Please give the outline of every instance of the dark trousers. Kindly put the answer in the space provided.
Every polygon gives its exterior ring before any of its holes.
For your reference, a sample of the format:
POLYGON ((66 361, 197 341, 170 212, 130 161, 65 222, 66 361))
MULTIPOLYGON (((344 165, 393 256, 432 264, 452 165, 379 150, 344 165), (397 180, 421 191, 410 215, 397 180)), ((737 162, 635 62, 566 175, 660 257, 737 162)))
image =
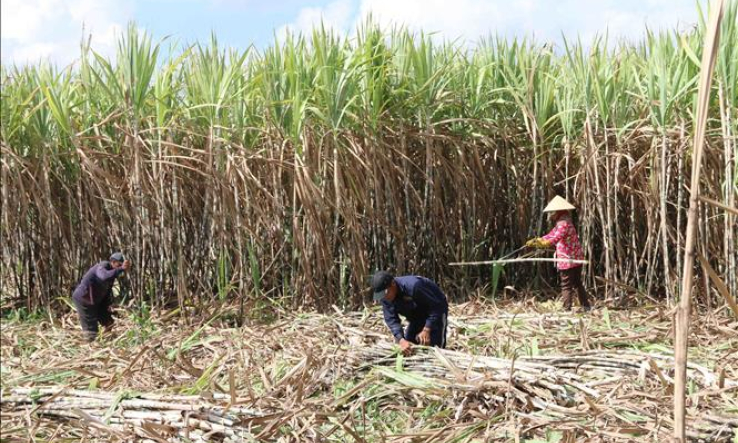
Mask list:
POLYGON ((580 303, 583 308, 588 309, 591 307, 585 290, 582 283, 582 269, 581 265, 576 267, 559 271, 561 282, 562 300, 565 309, 569 310, 572 308, 572 304, 575 294, 578 298, 580 303))
MULTIPOLYGON (((444 313, 437 323, 431 324, 431 346, 445 348, 446 344, 447 326, 447 313, 444 313)), ((420 333, 425 326, 425 319, 415 319, 410 321, 404 333, 405 339, 413 343, 417 344, 416 336, 420 333)))
POLYGON ((81 326, 86 339, 89 341, 94 341, 98 333, 98 324, 107 328, 113 325, 114 319, 109 311, 110 303, 110 299, 104 300, 100 304, 87 305, 73 298, 74 304, 79 316, 81 326))

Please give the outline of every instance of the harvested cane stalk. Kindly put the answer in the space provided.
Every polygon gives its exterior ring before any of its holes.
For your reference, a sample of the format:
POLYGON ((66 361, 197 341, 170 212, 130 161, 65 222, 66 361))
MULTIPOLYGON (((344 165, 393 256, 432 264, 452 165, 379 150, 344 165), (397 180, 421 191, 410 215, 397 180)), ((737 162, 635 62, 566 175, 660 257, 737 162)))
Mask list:
POLYGON ((515 259, 494 260, 488 261, 462 262, 455 262, 449 263, 449 266, 478 265, 515 263, 524 262, 553 262, 558 263, 581 264, 589 264, 589 261, 585 260, 562 259, 554 258, 519 258, 515 259))

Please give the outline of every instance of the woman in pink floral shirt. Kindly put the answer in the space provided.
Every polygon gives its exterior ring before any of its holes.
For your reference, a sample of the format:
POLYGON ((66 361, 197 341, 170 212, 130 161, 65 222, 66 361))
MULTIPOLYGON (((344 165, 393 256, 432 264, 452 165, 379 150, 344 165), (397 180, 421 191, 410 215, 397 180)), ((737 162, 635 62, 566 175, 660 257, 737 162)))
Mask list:
MULTIPOLYGON (((556 247, 556 259, 583 260, 584 256, 570 213, 575 207, 559 196, 555 196, 543 211, 550 213, 550 218, 557 223, 550 232, 542 237, 529 240, 525 246, 537 248, 545 248, 556 247)), ((561 260, 556 263, 561 278, 562 298, 565 309, 571 310, 574 296, 576 294, 583 309, 588 312, 591 308, 585 289, 582 283, 582 264, 561 260)))

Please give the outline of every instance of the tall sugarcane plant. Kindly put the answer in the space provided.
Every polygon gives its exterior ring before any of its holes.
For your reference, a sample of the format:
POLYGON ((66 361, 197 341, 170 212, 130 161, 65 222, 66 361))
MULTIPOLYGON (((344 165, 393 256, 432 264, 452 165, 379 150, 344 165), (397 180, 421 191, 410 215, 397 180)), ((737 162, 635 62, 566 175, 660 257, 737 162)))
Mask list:
MULTIPOLYGON (((226 49, 215 38, 186 46, 170 40, 158 41, 132 24, 120 38, 115 57, 104 57, 83 41, 78 62, 66 68, 43 64, 1 67, 0 141, 2 145, 2 296, 33 310, 63 298, 88 263, 116 249, 125 249, 138 265, 131 279, 134 298, 157 307, 174 302, 185 312, 238 298, 267 297, 297 306, 305 304, 326 308, 335 303, 354 305, 362 302, 368 274, 379 268, 432 275, 455 297, 487 282, 488 272, 450 269, 447 262, 493 258, 548 228, 540 210, 554 194, 564 195, 578 205, 577 220, 588 259, 587 278, 592 291, 624 301, 646 295, 670 302, 678 295, 676 271, 680 268, 692 147, 692 118, 704 23, 686 32, 645 30, 640 42, 615 41, 606 34, 586 42, 565 39, 556 45, 523 38, 486 37, 474 46, 443 40, 440 36, 396 27, 384 29, 368 18, 352 35, 341 35, 320 25, 307 33, 289 33, 264 48, 226 49)), ((725 11, 707 124, 706 172, 701 179, 705 196, 735 209, 738 190, 738 49, 737 1, 731 0, 725 11)), ((735 213, 705 206, 698 247, 734 294, 736 288, 737 233, 735 213)), ((505 273, 506 284, 527 285, 548 268, 522 268, 505 273)), ((716 293, 702 291, 701 298, 706 304, 718 300, 716 293)))

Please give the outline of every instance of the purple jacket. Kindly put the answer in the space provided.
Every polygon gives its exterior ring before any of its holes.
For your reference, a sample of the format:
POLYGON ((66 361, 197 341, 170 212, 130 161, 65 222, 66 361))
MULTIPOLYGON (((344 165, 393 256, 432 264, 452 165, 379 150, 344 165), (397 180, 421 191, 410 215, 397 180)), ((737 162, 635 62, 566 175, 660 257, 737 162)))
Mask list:
POLYGON ((73 299, 80 302, 85 305, 99 304, 104 300, 111 296, 112 287, 116 278, 125 271, 121 268, 113 268, 109 261, 102 261, 89 269, 84 276, 76 288, 73 294, 73 299))

